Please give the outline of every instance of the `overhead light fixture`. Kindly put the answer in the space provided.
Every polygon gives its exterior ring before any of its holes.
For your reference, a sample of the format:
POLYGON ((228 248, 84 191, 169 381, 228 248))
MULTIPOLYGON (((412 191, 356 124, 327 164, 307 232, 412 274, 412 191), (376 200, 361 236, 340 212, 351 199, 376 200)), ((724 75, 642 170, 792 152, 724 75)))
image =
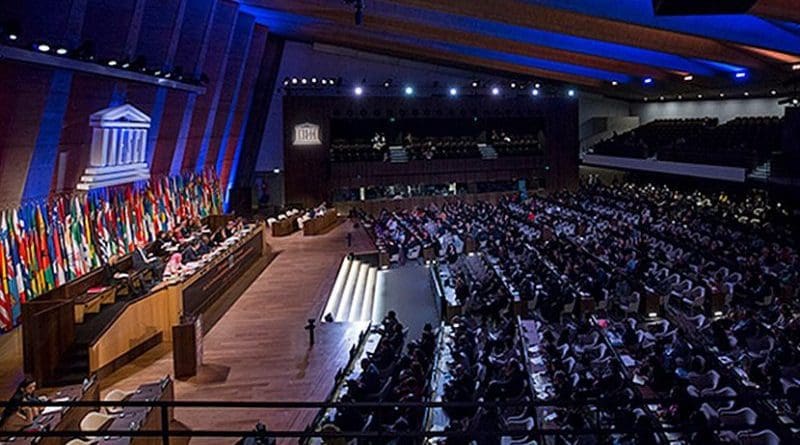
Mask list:
POLYGON ((18 38, 18 36, 17 35, 12 33, 8 35, 8 39, 12 41, 16 41, 18 38))
POLYGON ((478 88, 479 84, 479 82, 477 81, 472 81, 471 85, 473 89, 474 88, 478 88))
POLYGON ((517 86, 516 82, 511 81, 513 82, 510 83, 510 87, 513 89, 515 89, 517 86))
MULTIPOLYGON (((800 71, 800 63, 797 63, 792 65, 792 70, 795 71, 800 71)), ((9 37, 10 39, 10 36, 9 37)))
POLYGON ((576 91, 573 89, 569 89, 567 93, 569 97, 574 97, 576 95, 576 91))
POLYGON ((309 83, 308 82, 307 78, 301 78, 301 84, 305 85, 305 84, 309 83))
POLYGON ((702 94, 698 94, 697 97, 698 99, 702 99, 703 97, 703 95, 702 94))
POLYGON ((534 96, 538 96, 539 94, 539 89, 535 88, 532 91, 532 95, 534 96))
POLYGON ((659 315, 655 312, 649 312, 648 315, 649 318, 655 318, 659 315))
POLYGON ((404 90, 405 94, 406 95, 410 96, 411 95, 414 93, 414 88, 411 86, 406 86, 404 90))
POLYGON ((48 44, 44 43, 40 43, 36 45, 36 49, 41 52, 48 52, 52 49, 51 48, 48 44))
POLYGON ((796 105, 800 104, 800 99, 796 98, 793 98, 792 100, 792 104, 795 105, 796 105))
POLYGON ((653 83, 653 78, 649 77, 648 77, 643 80, 643 82, 644 84, 649 85, 653 83))
POLYGON ((744 96, 747 97, 751 94, 748 92, 744 92, 744 96))
POLYGON ((327 79, 323 78, 321 80, 321 84, 323 85, 327 85, 328 82, 327 79))
POLYGON ((312 77, 311 79, 311 83, 313 84, 317 84, 318 80, 316 77, 312 77))
POLYGON ((774 96, 777 95, 777 91, 776 90, 772 90, 771 89, 770 94, 774 96))
POLYGON ((280 173, 280 169, 279 168, 275 168, 274 170, 273 168, 273 172, 274 174, 278 174, 280 173))
POLYGON ((501 90, 497 87, 493 87, 491 91, 492 95, 499 95, 500 91, 501 90))
POLYGON ((678 95, 677 98, 678 100, 682 100, 683 98, 683 96, 682 95, 678 95))
POLYGON ((685 75, 683 78, 684 81, 692 81, 694 79, 693 75, 689 74, 690 75, 685 75))
POLYGON ((611 83, 612 86, 616 86, 618 85, 618 81, 614 80, 612 80, 611 83))
POLYGON ((155 77, 156 76, 160 76, 162 73, 162 71, 161 70, 157 70, 153 73, 155 77))
POLYGON ((747 72, 743 71, 742 71, 735 73, 735 78, 738 79, 743 79, 747 77, 747 72))
POLYGON ((454 87, 451 87, 449 90, 449 95, 452 96, 457 96, 458 94, 458 89, 454 87))
MULTIPOLYGON (((131 66, 129 62, 126 62, 121 65, 121 66, 123 69, 127 69, 131 66)), ((285 85, 289 82, 286 80, 284 80, 284 85, 285 85)))
POLYGON ((540 83, 535 83, 534 87, 537 89, 539 89, 541 87, 540 83))
POLYGON ((354 88, 354 94, 357 96, 361 96, 363 93, 363 88, 360 86, 358 86, 354 88))
POLYGON ((107 62, 107 65, 113 67, 117 65, 117 61, 112 59, 107 62))
POLYGON ((298 84, 299 80, 297 79, 299 78, 293 77, 291 79, 291 84, 295 85, 298 84))
POLYGON ((720 95, 721 98, 724 98, 725 96, 725 94, 721 92, 720 95))
POLYGON ((664 96, 660 96, 659 98, 662 102, 665 98, 664 96))
POLYGON ((649 98, 645 97, 644 96, 643 101, 647 102, 649 100, 647 99, 649 98))

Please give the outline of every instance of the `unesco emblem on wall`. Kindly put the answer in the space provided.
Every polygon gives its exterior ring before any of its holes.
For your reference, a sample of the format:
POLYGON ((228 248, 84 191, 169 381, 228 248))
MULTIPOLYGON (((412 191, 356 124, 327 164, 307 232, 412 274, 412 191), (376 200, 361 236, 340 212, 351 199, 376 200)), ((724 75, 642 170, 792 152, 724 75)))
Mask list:
POLYGON ((295 126, 294 129, 293 146, 302 146, 319 145, 322 143, 320 137, 320 129, 319 125, 306 122, 295 126))

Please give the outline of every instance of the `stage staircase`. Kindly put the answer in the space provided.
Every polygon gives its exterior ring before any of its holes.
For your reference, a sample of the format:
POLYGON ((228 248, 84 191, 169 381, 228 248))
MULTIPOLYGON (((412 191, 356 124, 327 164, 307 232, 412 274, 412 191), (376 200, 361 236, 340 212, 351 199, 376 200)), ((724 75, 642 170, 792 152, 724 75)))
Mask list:
POLYGON ((378 279, 378 267, 354 258, 345 258, 341 265, 324 310, 321 316, 323 321, 331 319, 335 322, 371 321, 378 322, 382 319, 384 307, 382 296, 378 296, 375 291, 378 279))

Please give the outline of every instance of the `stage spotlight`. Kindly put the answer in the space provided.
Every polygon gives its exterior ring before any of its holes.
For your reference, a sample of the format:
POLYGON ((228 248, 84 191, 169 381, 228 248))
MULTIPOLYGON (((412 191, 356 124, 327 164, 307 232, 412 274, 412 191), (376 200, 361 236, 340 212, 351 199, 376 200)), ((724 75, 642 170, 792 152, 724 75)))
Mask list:
POLYGON ((411 86, 406 86, 404 89, 404 91, 405 95, 409 96, 414 94, 414 88, 411 86))
POLYGON ((492 95, 496 95, 495 96, 500 94, 500 89, 497 87, 493 87, 491 91, 492 95))
POLYGON ((458 94, 458 89, 454 87, 453 87, 449 89, 449 95, 452 96, 457 96, 458 94))
POLYGON ((689 74, 690 75, 685 75, 683 78, 684 81, 692 81, 693 79, 693 75, 689 74))
POLYGON ((354 88, 354 94, 357 96, 361 96, 363 93, 363 88, 360 86, 358 86, 354 88))
POLYGON ((572 89, 568 90, 568 96, 570 97, 574 97, 576 95, 576 91, 572 89))
POLYGON ((61 55, 66 55, 68 51, 66 48, 60 47, 56 49, 56 54, 61 55))
POLYGON ((653 79, 650 77, 648 77, 643 80, 643 82, 644 84, 649 85, 653 83, 653 79))
POLYGON ((293 77, 291 79, 291 84, 295 85, 298 84, 299 80, 297 79, 299 78, 293 77))
POLYGON ((735 78, 738 79, 743 79, 747 77, 747 72, 742 71, 735 73, 735 78))
POLYGON ((51 48, 48 44, 44 43, 38 43, 35 47, 38 51, 43 52, 48 52, 52 49, 51 48))
POLYGON ((538 96, 539 94, 539 89, 535 88, 532 91, 532 95, 534 96, 538 96))
POLYGON ((117 65, 117 61, 113 59, 107 62, 107 65, 113 67, 117 65))

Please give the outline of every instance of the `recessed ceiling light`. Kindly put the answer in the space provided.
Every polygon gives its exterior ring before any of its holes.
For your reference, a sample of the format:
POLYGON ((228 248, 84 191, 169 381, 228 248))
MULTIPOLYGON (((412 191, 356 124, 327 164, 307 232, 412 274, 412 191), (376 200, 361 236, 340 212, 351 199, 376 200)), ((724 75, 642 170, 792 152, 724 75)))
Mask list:
POLYGON ((748 92, 744 92, 744 96, 747 97, 751 94, 748 92))
POLYGON ((771 89, 770 94, 774 96, 775 95, 777 94, 776 90, 772 90, 771 89))
POLYGON ((724 93, 720 93, 720 97, 725 97, 725 94, 724 93))
POLYGON ((660 96, 660 98, 658 98, 662 101, 665 99, 664 96, 660 96))
POLYGON ((795 71, 800 71, 800 63, 797 63, 792 65, 792 70, 795 71))
POLYGON ((618 85, 618 81, 614 80, 612 82, 611 80, 611 84, 612 86, 616 86, 618 85))
POLYGON ((682 100, 683 96, 682 95, 678 95, 677 98, 677 99, 682 100))
POLYGON ((703 97, 703 95, 702 94, 698 94, 697 97, 698 99, 702 99, 703 97))
POLYGON ((685 75, 683 78, 684 81, 692 81, 693 79, 693 75, 689 74, 690 75, 685 75))
POLYGON ((67 54, 67 49, 62 47, 56 50, 56 53, 59 55, 63 55, 67 54))
POLYGON ((541 87, 540 83, 537 83, 533 86, 538 89, 539 88, 541 87))

